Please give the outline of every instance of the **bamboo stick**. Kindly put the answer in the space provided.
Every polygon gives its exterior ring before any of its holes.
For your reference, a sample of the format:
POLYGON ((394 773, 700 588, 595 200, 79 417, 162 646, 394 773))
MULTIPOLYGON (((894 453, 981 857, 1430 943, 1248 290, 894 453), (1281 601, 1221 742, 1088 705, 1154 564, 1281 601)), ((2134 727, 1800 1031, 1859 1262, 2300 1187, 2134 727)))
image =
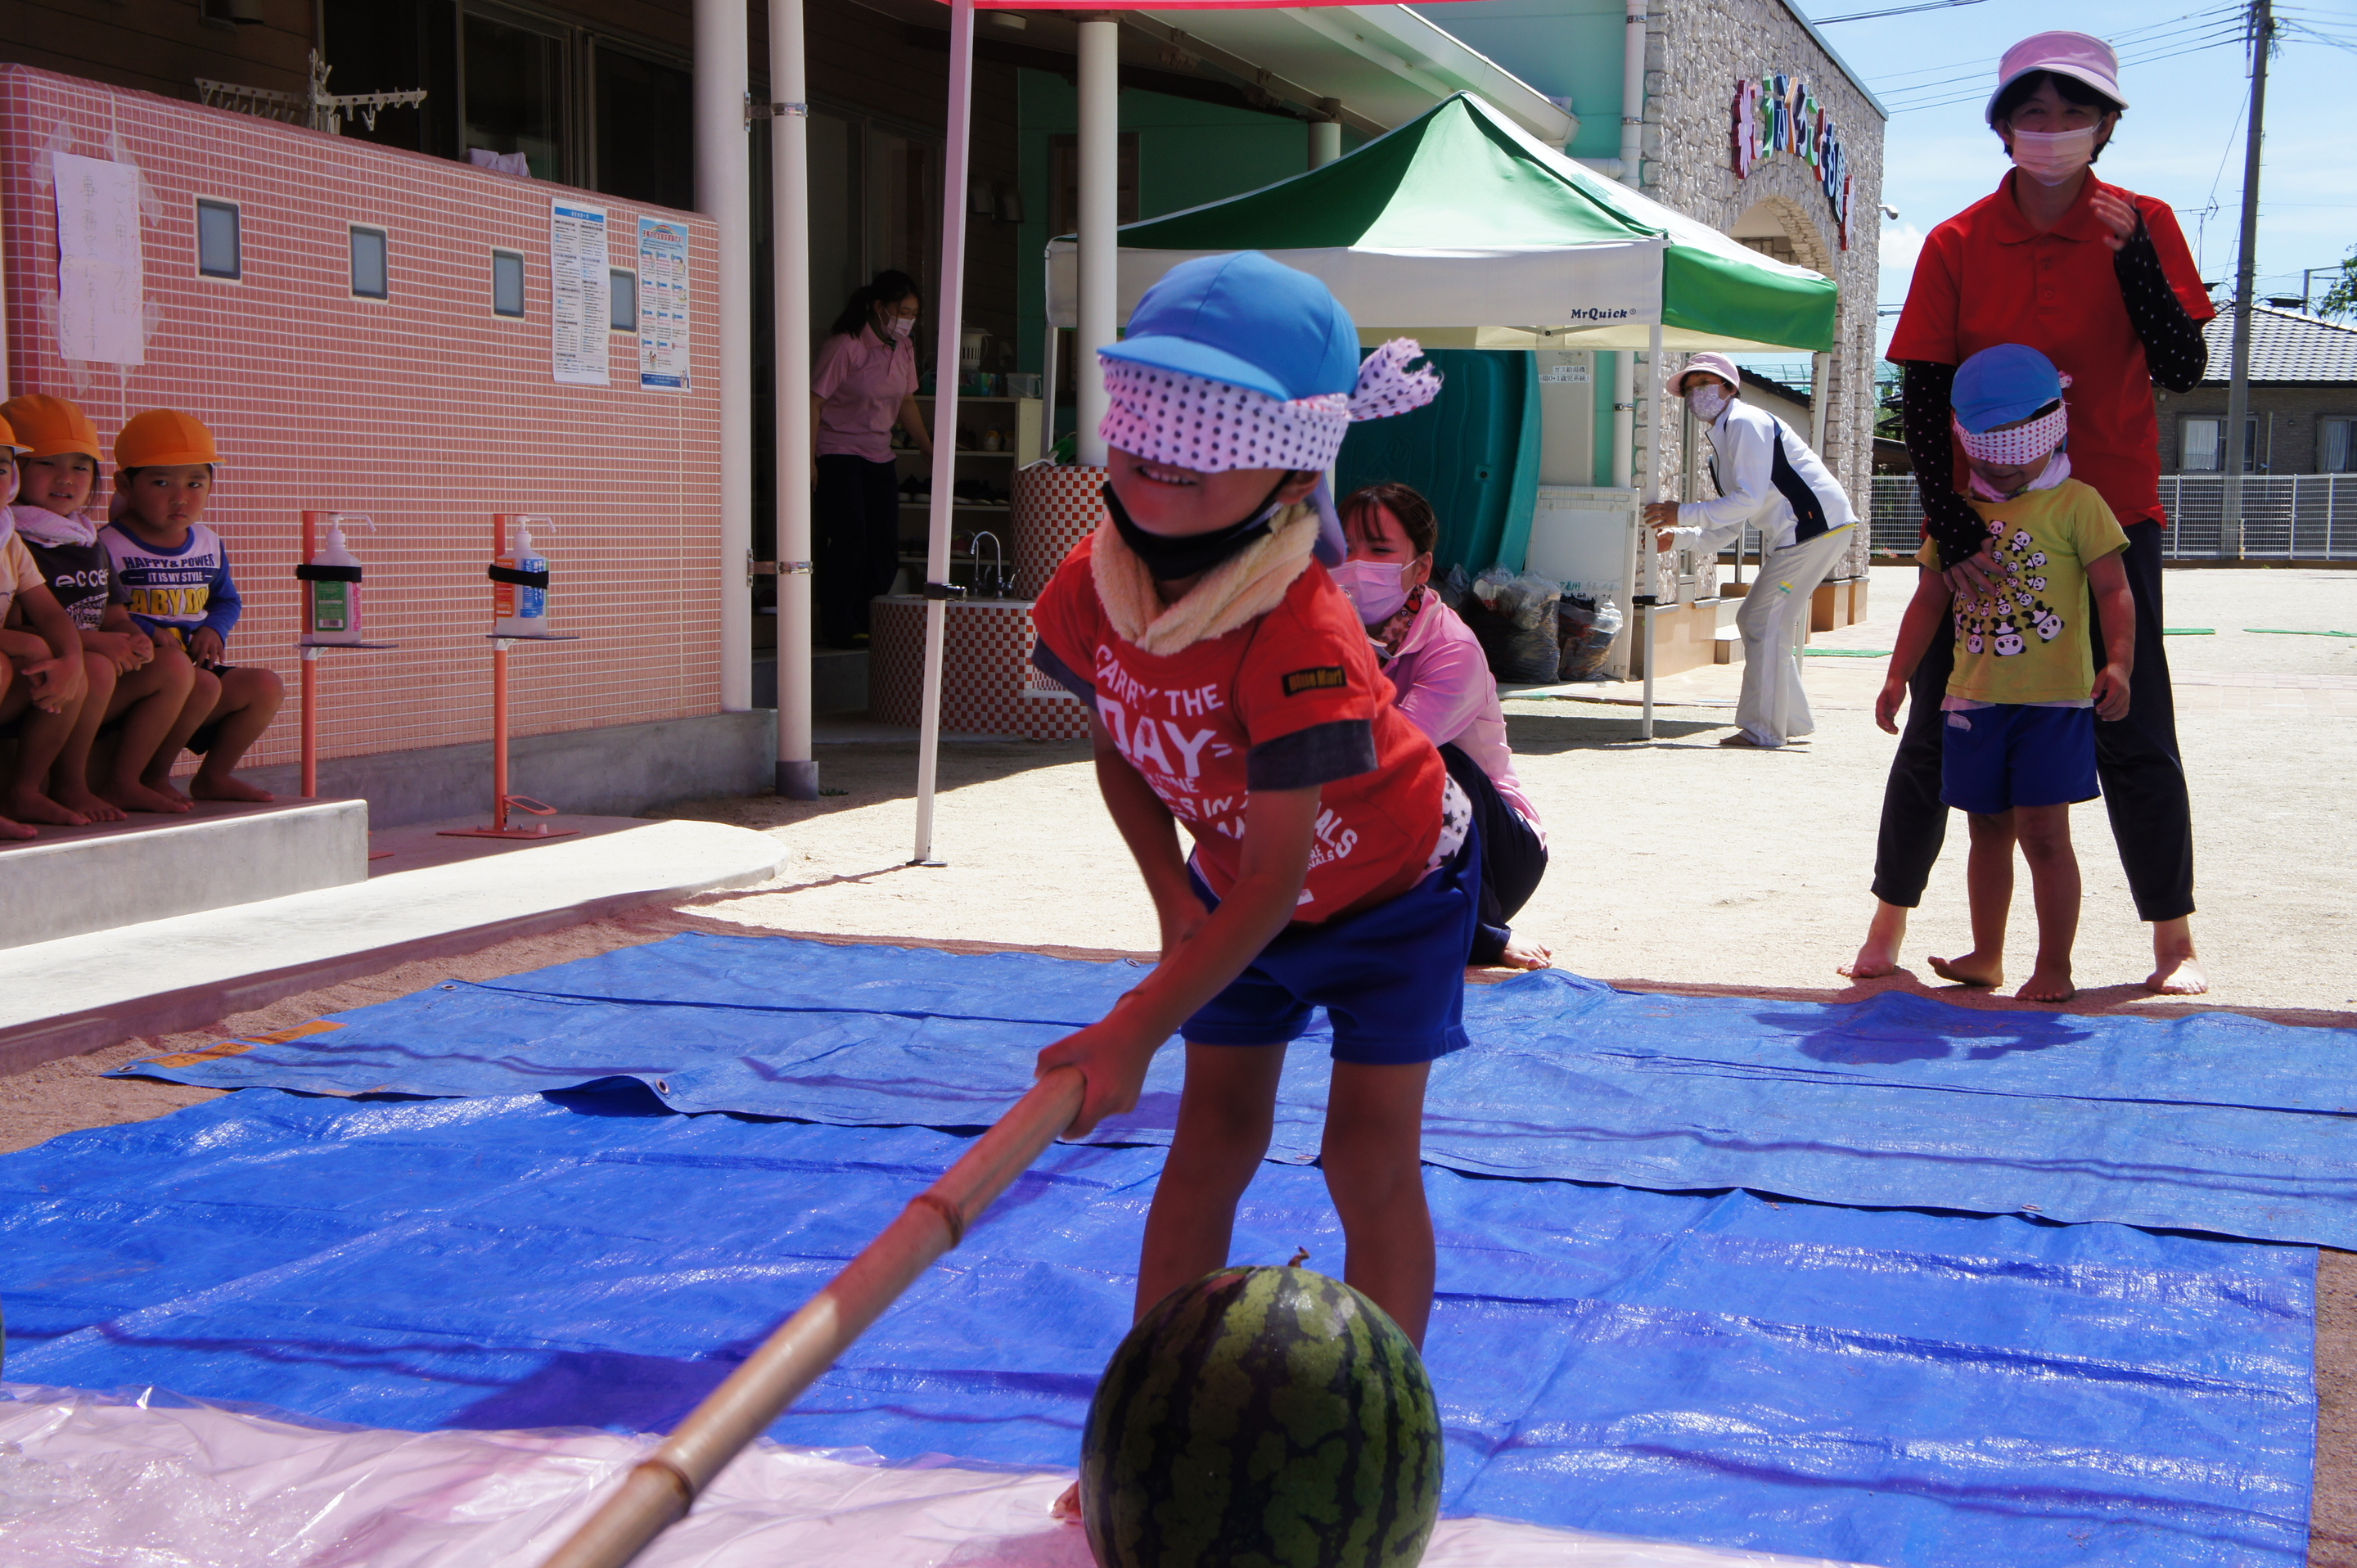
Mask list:
POLYGON ((544 1564, 544 1568, 623 1568, 660 1532, 683 1514, 708 1483, 849 1348, 928 1267, 961 1241, 967 1229, 1075 1118, 1081 1107, 1085 1080, 1078 1069, 1064 1066, 1047 1074, 963 1156, 704 1401, 660 1446, 628 1475, 619 1487, 544 1564))

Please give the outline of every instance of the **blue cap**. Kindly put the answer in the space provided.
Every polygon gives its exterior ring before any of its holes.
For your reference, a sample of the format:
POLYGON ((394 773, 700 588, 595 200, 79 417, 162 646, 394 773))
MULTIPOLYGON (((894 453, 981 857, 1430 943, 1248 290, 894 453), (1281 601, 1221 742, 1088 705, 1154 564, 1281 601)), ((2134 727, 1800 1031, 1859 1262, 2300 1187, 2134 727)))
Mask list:
POLYGON ((1170 269, 1140 300, 1129 321, 1129 336, 1098 350, 1106 357, 1236 385, 1286 401, 1355 390, 1361 359, 1356 326, 1322 280, 1250 251, 1191 259, 1170 269))
POLYGON ((2040 351, 2021 344, 2000 344, 1973 354, 1957 368, 1950 398, 1956 419, 1968 434, 1980 435, 1996 426, 2024 420, 2063 395, 2062 379, 2053 363, 2040 351))

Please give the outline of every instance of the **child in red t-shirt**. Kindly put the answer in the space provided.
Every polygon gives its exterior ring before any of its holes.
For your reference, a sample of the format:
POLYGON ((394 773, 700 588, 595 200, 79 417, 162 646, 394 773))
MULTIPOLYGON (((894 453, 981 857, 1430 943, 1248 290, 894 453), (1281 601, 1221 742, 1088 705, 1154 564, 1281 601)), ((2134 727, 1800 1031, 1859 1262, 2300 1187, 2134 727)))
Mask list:
POLYGON ((1103 1019, 1043 1051, 1040 1069, 1078 1065, 1088 1083, 1075 1133, 1135 1104, 1153 1054, 1175 1030, 1187 1041, 1185 1085, 1174 1139, 1146 1227, 1136 1311, 1226 1262, 1236 1206, 1267 1149, 1284 1049, 1324 1006, 1332 1025, 1334 1063, 1321 1160, 1348 1240, 1345 1275, 1421 1343, 1433 1294, 1435 1249, 1419 1165, 1422 1104, 1430 1061, 1462 1047, 1462 978, 1478 922, 1478 854, 1468 803, 1427 738, 1400 713, 1359 618, 1326 572, 1345 552, 1323 480, 1351 421, 1418 407, 1438 391, 1436 375, 1405 369, 1416 345, 1393 342, 1360 365, 1356 328, 1322 283, 1253 252, 1182 263, 1140 301, 1125 340, 1099 351, 1107 378, 1110 522, 1073 550, 1037 604, 1034 662, 1091 704, 1099 787, 1157 904, 1162 962, 1103 1019), (1191 861, 1182 852, 1175 822, 1194 839, 1191 861))

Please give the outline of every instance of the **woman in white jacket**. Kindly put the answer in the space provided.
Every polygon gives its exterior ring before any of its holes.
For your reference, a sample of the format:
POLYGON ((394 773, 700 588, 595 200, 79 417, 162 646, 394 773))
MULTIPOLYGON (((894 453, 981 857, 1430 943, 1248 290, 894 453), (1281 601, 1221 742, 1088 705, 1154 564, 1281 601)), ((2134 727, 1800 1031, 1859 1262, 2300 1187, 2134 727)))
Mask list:
POLYGON ((1846 493, 1802 437, 1775 415, 1737 399, 1740 373, 1727 356, 1705 352, 1691 357, 1671 384, 1706 431, 1721 496, 1710 501, 1651 504, 1645 513, 1663 551, 1679 547, 1715 553, 1750 526, 1760 531, 1767 551, 1736 618, 1744 642, 1745 667, 1733 734, 1719 744, 1772 749, 1813 732, 1798 660, 1799 634, 1813 592, 1849 546, 1857 519, 1846 493))

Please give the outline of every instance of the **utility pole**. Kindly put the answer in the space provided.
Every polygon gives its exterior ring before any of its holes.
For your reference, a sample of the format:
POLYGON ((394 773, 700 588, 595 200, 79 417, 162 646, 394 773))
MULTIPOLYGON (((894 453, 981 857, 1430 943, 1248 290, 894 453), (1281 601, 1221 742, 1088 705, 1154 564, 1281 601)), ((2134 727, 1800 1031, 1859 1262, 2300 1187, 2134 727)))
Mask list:
POLYGON ((2220 553, 2222 558, 2236 559, 2243 555, 2244 482, 2248 411, 2250 345, 2267 59, 2274 34, 2271 0, 2252 0, 2248 27, 2252 54, 2252 88, 2242 204, 2240 251, 2236 278, 2229 403, 2222 455, 2223 472, 2220 553))

